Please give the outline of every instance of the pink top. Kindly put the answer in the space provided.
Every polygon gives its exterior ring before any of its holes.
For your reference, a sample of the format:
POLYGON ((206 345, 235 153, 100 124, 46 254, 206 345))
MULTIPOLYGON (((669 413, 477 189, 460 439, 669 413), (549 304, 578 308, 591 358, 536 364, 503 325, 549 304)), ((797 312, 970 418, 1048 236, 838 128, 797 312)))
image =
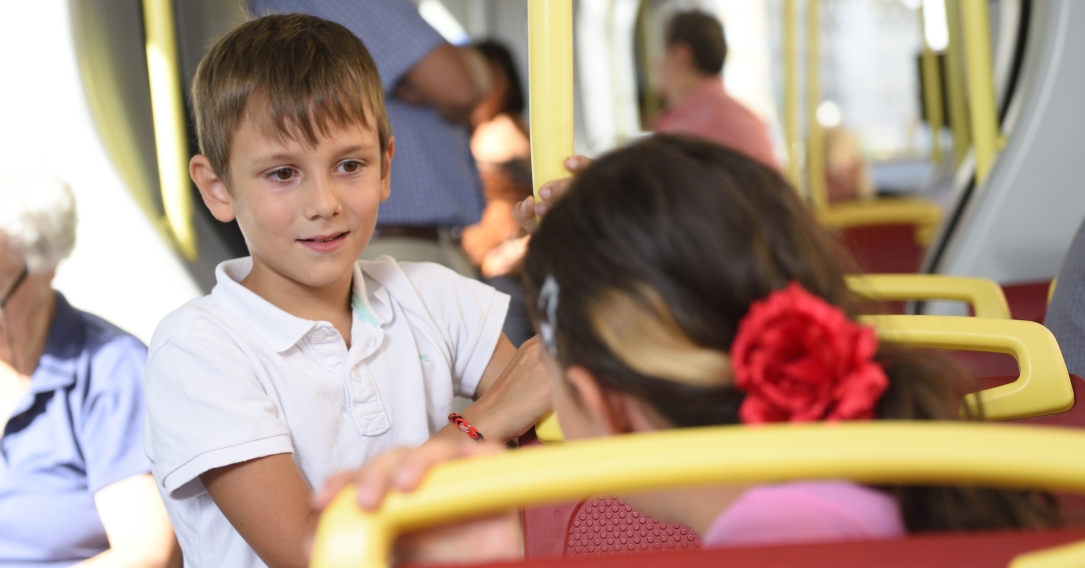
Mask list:
POLYGON ((705 546, 740 546, 805 543, 814 542, 892 538, 904 536, 905 531, 898 504, 893 497, 880 491, 846 481, 825 481, 821 482, 802 482, 756 487, 748 490, 718 516, 703 536, 705 546))
POLYGON ((660 115, 655 124, 654 130, 661 133, 683 134, 705 139, 741 152, 774 168, 779 169, 766 126, 756 115, 727 93, 721 80, 716 76, 704 81, 677 103, 660 115))

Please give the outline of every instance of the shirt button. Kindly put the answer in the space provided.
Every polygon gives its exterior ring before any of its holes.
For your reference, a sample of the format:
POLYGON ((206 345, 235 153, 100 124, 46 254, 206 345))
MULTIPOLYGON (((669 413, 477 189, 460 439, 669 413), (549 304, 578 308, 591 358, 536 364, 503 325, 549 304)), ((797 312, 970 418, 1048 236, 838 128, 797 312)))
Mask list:
POLYGON ((351 374, 353 377, 358 378, 360 377, 360 373, 359 369, 356 367, 352 369, 351 374))
POLYGON ((312 335, 312 339, 317 342, 325 341, 326 337, 326 333, 320 330, 316 330, 312 335))

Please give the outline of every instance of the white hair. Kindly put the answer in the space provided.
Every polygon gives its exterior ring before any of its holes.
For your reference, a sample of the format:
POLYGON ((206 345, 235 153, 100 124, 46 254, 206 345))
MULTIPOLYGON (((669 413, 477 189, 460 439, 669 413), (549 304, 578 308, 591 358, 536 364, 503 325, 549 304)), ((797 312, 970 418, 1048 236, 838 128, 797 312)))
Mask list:
POLYGON ((44 273, 55 269, 59 263, 70 255, 75 245, 77 219, 74 195, 66 183, 57 178, 47 175, 29 176, 0 171, 0 232, 8 237, 8 246, 23 257, 30 273, 44 273))

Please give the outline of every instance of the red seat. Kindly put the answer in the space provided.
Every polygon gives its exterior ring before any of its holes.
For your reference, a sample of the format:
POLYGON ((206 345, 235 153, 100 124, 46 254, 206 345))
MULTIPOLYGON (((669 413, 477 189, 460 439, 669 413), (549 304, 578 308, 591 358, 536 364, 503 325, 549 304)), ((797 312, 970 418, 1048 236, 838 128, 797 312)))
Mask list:
POLYGON ((489 568, 634 568, 666 565, 687 568, 748 567, 779 568, 866 568, 874 566, 882 568, 1005 568, 1014 557, 1023 553, 1061 545, 1085 539, 1085 529, 1065 529, 1052 531, 986 532, 921 535, 894 540, 776 546, 708 549, 668 553, 664 564, 657 555, 634 556, 612 553, 596 558, 558 559, 529 559, 525 562, 485 564, 489 568))
POLYGON ((885 274, 904 273, 915 273, 920 270, 926 249, 916 243, 916 226, 909 224, 896 225, 874 225, 849 227, 840 229, 839 234, 844 245, 851 254, 860 272, 885 274))
POLYGON ((1051 280, 1042 280, 1044 281, 1003 284, 1002 287, 1014 319, 1034 321, 1042 324, 1046 314, 1051 280))

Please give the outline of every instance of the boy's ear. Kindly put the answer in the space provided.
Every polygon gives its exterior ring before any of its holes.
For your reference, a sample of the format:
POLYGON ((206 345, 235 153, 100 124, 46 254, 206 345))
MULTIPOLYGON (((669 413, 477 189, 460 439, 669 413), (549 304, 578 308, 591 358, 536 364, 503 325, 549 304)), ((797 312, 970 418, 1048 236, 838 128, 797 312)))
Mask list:
POLYGON ((390 176, 392 163, 395 153, 395 138, 391 135, 387 149, 382 157, 381 184, 381 196, 380 201, 383 202, 389 198, 390 194, 390 176))
POLYGON ((235 217, 226 184, 214 171, 209 160, 205 155, 197 154, 190 161, 190 176, 198 188, 205 204, 216 219, 222 222, 231 222, 235 217))

